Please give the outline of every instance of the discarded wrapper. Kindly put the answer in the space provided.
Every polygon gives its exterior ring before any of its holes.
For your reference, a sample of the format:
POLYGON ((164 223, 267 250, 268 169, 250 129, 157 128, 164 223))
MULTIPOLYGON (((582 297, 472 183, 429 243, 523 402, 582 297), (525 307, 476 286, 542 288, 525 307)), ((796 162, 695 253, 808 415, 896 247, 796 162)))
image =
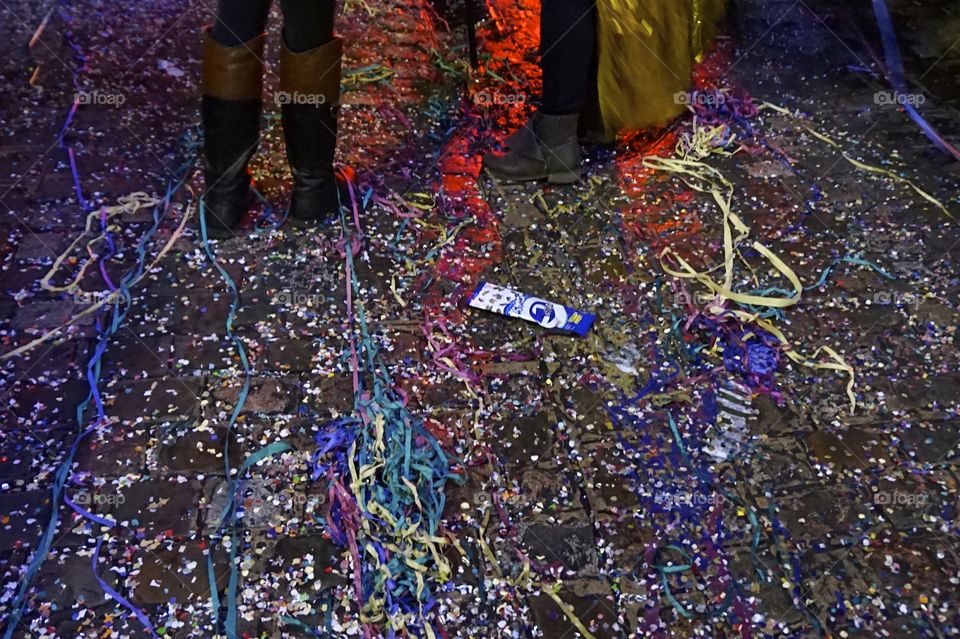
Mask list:
POLYGON ((504 287, 482 281, 474 291, 469 301, 471 307, 490 311, 510 317, 515 317, 536 323, 545 328, 568 331, 584 336, 595 321, 595 315, 574 309, 504 287))
POLYGON ((716 400, 719 408, 714 429, 714 437, 703 450, 717 462, 727 461, 739 453, 750 438, 750 434, 747 421, 759 414, 758 410, 752 407, 751 389, 733 380, 728 380, 718 386, 716 400))

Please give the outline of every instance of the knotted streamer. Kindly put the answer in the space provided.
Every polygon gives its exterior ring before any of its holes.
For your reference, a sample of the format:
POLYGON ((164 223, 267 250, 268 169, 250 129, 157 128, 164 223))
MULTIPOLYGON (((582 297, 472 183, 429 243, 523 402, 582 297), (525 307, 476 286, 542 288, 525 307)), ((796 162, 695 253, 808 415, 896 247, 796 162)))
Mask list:
POLYGON ((750 246, 766 258, 776 270, 786 277, 795 289, 791 296, 779 298, 738 293, 732 290, 735 252, 739 246, 750 234, 750 229, 732 210, 733 185, 716 169, 701 161, 716 148, 725 153, 723 149, 733 141, 732 136, 722 135, 721 127, 701 128, 695 117, 692 135, 681 138, 676 147, 677 158, 650 156, 643 158, 643 166, 653 170, 668 172, 678 175, 685 184, 696 191, 710 194, 722 213, 724 257, 723 264, 724 274, 722 283, 716 281, 706 272, 697 271, 671 247, 665 247, 659 256, 664 270, 672 276, 695 280, 709 288, 714 294, 739 304, 778 308, 783 308, 797 304, 802 292, 802 285, 793 270, 771 251, 755 240, 750 246), (676 270, 668 266, 666 260, 671 257, 676 260, 682 270, 676 270))
POLYGON ((363 304, 356 298, 361 288, 354 265, 354 254, 361 250, 362 232, 353 182, 348 182, 351 202, 341 205, 341 246, 346 274, 346 300, 349 343, 348 355, 353 371, 355 417, 327 425, 317 436, 318 449, 314 459, 314 477, 326 476, 331 496, 326 523, 334 541, 346 548, 354 563, 354 585, 366 637, 373 637, 372 625, 386 624, 391 637, 395 631, 419 632, 429 638, 435 637, 430 617, 436 605, 433 589, 451 578, 451 568, 443 553, 447 546, 459 547, 439 529, 445 501, 445 482, 463 480, 451 470, 451 463, 433 434, 424 427, 423 420, 411 414, 391 378, 371 336, 363 304), (352 220, 348 222, 348 212, 352 208, 352 220), (332 462, 322 462, 333 454, 332 462))
MULTIPOLYGON (((691 135, 682 137, 676 147, 676 158, 648 156, 643 159, 643 165, 653 170, 675 173, 688 187, 699 192, 710 194, 722 213, 724 257, 722 265, 724 273, 722 282, 709 275, 714 269, 699 272, 670 247, 664 248, 659 255, 663 270, 674 277, 694 280, 705 286, 719 298, 746 306, 766 308, 785 308, 799 303, 804 287, 794 271, 780 258, 758 241, 752 242, 751 247, 768 260, 770 264, 790 282, 794 292, 785 298, 739 293, 733 290, 734 259, 741 243, 749 237, 750 229, 732 210, 733 185, 720 171, 704 163, 703 159, 714 153, 727 154, 726 147, 734 138, 721 134, 714 128, 700 127, 695 117, 691 135), (667 258, 673 258, 679 265, 679 270, 668 265, 667 258)), ((713 302, 705 310, 717 316, 732 315, 744 322, 756 324, 776 337, 782 343, 786 355, 794 362, 812 368, 842 371, 849 376, 847 392, 852 411, 856 409, 856 399, 854 392, 855 374, 853 368, 834 350, 828 346, 818 347, 812 357, 805 357, 793 349, 783 333, 758 313, 729 309, 713 302), (823 362, 815 360, 820 353, 825 353, 831 361, 823 362)))

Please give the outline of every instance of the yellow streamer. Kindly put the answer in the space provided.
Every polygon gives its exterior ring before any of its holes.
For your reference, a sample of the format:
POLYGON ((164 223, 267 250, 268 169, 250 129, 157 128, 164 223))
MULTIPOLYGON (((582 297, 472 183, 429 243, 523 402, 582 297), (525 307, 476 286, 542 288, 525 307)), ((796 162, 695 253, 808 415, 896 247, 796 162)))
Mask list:
MULTIPOLYGON (((113 292, 104 295, 102 299, 77 314, 59 326, 45 333, 40 337, 22 346, 1 355, 0 360, 6 360, 20 355, 27 352, 51 339, 81 319, 95 312, 118 297, 120 292, 113 292)), ((195 209, 193 197, 180 222, 167 241, 141 275, 129 284, 129 288, 133 287, 156 267, 159 262, 172 248, 183 232, 195 209)), ((159 198, 155 204, 160 202, 159 198)))
POLYGON ((757 315, 734 309, 728 309, 718 306, 714 306, 709 309, 714 315, 732 314, 745 323, 754 323, 776 337, 784 347, 784 353, 793 361, 802 366, 819 369, 834 370, 846 373, 848 377, 846 392, 850 402, 852 413, 856 407, 855 386, 855 371, 835 350, 828 346, 821 346, 816 349, 812 356, 807 357, 797 352, 783 333, 768 320, 761 318, 757 315), (817 361, 817 357, 822 351, 833 361, 827 362, 817 361))
POLYGON ((889 177, 895 181, 907 185, 923 198, 937 207, 953 221, 954 217, 942 202, 919 187, 913 182, 887 169, 859 161, 851 157, 841 146, 838 142, 826 135, 817 131, 808 125, 800 115, 792 112, 785 108, 764 101, 760 108, 766 108, 802 121, 804 129, 818 139, 839 150, 843 158, 859 169, 889 177))
POLYGON ((587 639, 595 639, 594 635, 590 633, 577 616, 574 610, 560 598, 553 588, 545 588, 541 586, 540 590, 551 598, 579 631, 587 639))
POLYGON ((40 281, 41 288, 49 292, 66 292, 76 290, 88 269, 97 263, 98 257, 93 248, 96 243, 105 238, 107 233, 116 231, 118 227, 113 224, 85 243, 88 256, 81 266, 74 279, 62 286, 51 285, 51 280, 62 265, 70 256, 86 235, 92 232, 95 223, 99 223, 103 219, 108 221, 125 213, 132 214, 143 208, 154 206, 161 202, 160 198, 152 197, 143 192, 136 192, 119 198, 119 204, 111 207, 105 207, 89 213, 86 218, 84 230, 73 241, 64 252, 57 257, 49 270, 40 281))
POLYGON ((796 304, 802 295, 802 285, 793 270, 771 251, 755 240, 751 246, 768 260, 793 286, 794 294, 786 298, 749 295, 732 291, 735 248, 749 236, 750 229, 731 209, 733 186, 718 170, 701 161, 710 154, 710 148, 722 148, 715 145, 729 143, 716 127, 710 128, 698 127, 698 121, 694 118, 692 134, 681 139, 676 148, 679 158, 665 158, 657 156, 646 156, 642 162, 645 168, 677 174, 691 188, 699 192, 711 194, 722 213, 724 256, 724 280, 719 284, 706 273, 698 271, 691 266, 670 247, 664 248, 659 257, 665 271, 676 277, 695 280, 706 286, 715 294, 740 304, 766 307, 783 308, 796 304), (666 265, 666 258, 671 256, 678 262, 682 271, 672 269, 666 265))
MULTIPOLYGON (((765 258, 793 286, 793 294, 788 297, 770 297, 739 293, 733 290, 734 255, 739 254, 738 246, 749 237, 750 229, 732 210, 733 185, 716 169, 701 161, 713 154, 729 155, 725 148, 733 139, 724 134, 721 127, 700 127, 695 117, 691 134, 683 136, 677 144, 675 158, 650 156, 643 158, 643 165, 653 170, 674 173, 693 190, 711 195, 722 213, 723 245, 724 249, 723 270, 723 282, 718 282, 709 275, 714 269, 699 272, 670 247, 666 247, 659 256, 663 270, 674 277, 693 280, 703 285, 719 298, 741 305, 772 308, 784 308, 797 304, 801 298, 803 287, 795 272, 780 258, 760 242, 753 241, 750 246, 765 258), (680 269, 671 268, 667 262, 668 258, 675 260, 680 269)), ((794 350, 785 335, 769 321, 761 318, 756 314, 711 303, 706 310, 716 316, 731 314, 743 322, 758 325, 778 339, 784 347, 785 354, 795 363, 812 368, 841 371, 848 375, 847 393, 852 412, 856 409, 855 382, 855 371, 837 352, 828 346, 818 347, 812 357, 807 357, 794 350), (817 357, 822 353, 826 354, 830 361, 818 361, 817 357)))
POLYGON ((552 599, 568 619, 580 632, 587 639, 595 639, 594 635, 587 629, 577 616, 573 608, 564 602, 556 592, 562 582, 558 581, 551 585, 545 585, 541 582, 531 579, 529 561, 524 561, 521 573, 516 579, 504 578, 498 561, 486 541, 486 528, 489 521, 489 510, 486 510, 480 527, 478 541, 483 553, 494 570, 497 576, 512 586, 529 590, 538 590, 552 599))

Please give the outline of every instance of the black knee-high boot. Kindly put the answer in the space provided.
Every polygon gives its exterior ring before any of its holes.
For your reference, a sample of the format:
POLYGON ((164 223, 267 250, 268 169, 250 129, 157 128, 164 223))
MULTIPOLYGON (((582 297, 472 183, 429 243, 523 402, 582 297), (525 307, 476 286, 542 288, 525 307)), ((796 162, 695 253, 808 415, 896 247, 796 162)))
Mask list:
POLYGON ((224 46, 207 30, 204 35, 203 60, 203 92, 201 112, 204 135, 204 166, 205 170, 204 213, 208 237, 218 238, 232 237, 234 229, 245 215, 252 201, 251 179, 246 166, 258 147, 262 99, 264 34, 236 46, 224 46))
POLYGON ((300 221, 318 221, 335 215, 339 209, 338 185, 333 165, 337 138, 337 106, 339 99, 342 42, 338 37, 320 46, 303 52, 292 52, 284 42, 281 53, 281 114, 288 159, 294 179, 289 216, 300 221))

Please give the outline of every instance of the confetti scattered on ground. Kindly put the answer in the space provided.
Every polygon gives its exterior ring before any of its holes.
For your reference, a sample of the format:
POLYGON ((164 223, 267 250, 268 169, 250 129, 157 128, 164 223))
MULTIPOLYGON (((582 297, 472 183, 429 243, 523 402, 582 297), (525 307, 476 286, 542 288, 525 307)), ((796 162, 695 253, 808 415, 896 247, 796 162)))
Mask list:
MULTIPOLYGON (((451 30, 420 0, 346 2, 339 28, 347 44, 339 162, 354 174, 354 198, 339 221, 306 232, 282 224, 289 183, 275 106, 267 102, 262 149, 252 167, 262 199, 240 237, 204 246, 193 229, 199 188, 196 104, 200 28, 209 10, 183 2, 118 5, 9 3, 0 12, 16 33, 3 46, 2 257, 3 427, 0 431, 0 603, 3 637, 944 637, 959 636, 958 579, 957 253, 958 170, 902 112, 861 34, 819 3, 743 2, 716 48, 698 68, 686 118, 588 151, 587 178, 574 187, 504 186, 481 174, 479 156, 523 120, 538 94, 536 4, 495 0, 480 30, 481 69, 469 70, 464 30, 451 30), (596 315, 592 329, 579 336, 469 307, 470 295, 484 280, 596 315)), ((960 63, 943 32, 905 38, 907 53, 929 61, 931 82, 960 63)), ((948 139, 957 140, 957 96, 925 97, 924 116, 948 139)), ((268 59, 277 60, 277 20, 273 21, 268 59)))

